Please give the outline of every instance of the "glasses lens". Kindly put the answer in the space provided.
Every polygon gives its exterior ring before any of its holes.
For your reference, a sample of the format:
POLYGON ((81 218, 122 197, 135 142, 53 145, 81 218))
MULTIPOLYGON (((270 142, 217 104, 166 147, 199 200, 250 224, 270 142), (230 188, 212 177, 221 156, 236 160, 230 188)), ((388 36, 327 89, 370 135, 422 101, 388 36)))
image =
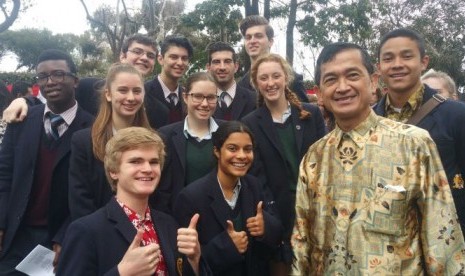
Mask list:
POLYGON ((216 95, 210 95, 205 98, 207 98, 207 102, 211 104, 216 103, 218 98, 216 95))

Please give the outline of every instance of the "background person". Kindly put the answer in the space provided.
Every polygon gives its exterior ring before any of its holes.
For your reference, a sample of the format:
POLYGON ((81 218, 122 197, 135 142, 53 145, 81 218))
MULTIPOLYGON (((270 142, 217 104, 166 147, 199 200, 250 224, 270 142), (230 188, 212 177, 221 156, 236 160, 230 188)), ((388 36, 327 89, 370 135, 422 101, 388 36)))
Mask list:
POLYGON ((441 71, 436 71, 431 69, 425 73, 421 78, 422 82, 430 87, 446 98, 449 98, 454 100, 458 100, 457 89, 455 83, 451 77, 445 73, 441 71))

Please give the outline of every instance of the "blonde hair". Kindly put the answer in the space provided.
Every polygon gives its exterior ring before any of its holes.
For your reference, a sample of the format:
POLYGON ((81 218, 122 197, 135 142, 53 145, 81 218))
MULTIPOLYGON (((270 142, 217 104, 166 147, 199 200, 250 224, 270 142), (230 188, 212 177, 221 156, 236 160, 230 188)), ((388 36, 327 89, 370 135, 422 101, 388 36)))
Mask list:
POLYGON ((165 145, 157 132, 151 129, 140 127, 129 127, 120 130, 109 140, 105 147, 104 164, 106 176, 112 190, 116 192, 117 186, 117 181, 111 178, 110 172, 117 173, 119 170, 121 163, 121 157, 124 152, 145 147, 154 147, 157 149, 159 157, 160 167, 163 168, 165 157, 165 145))

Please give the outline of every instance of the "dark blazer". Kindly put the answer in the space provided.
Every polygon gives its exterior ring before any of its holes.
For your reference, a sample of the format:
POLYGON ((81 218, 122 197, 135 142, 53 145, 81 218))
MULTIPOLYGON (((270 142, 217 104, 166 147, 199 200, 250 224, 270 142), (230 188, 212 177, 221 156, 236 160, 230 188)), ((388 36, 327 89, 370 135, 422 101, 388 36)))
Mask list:
POLYGON ((243 254, 239 253, 227 232, 227 220, 232 220, 228 215, 231 210, 224 198, 217 179, 217 168, 207 175, 195 181, 181 191, 175 203, 174 214, 181 226, 187 226, 192 216, 196 213, 200 215, 197 228, 203 256, 215 275, 269 275, 267 258, 271 249, 276 248, 281 239, 282 226, 279 220, 275 215, 270 205, 265 201, 257 178, 247 175, 241 178, 241 188, 237 204, 240 204, 244 228, 246 228, 246 219, 256 216, 256 207, 259 202, 263 201, 264 210, 265 234, 260 238, 255 238, 248 235, 249 244, 247 252, 243 254), (240 264, 245 261, 245 274, 243 268, 240 264))
MULTIPOLYGON (((283 240, 289 245, 290 236, 294 225, 295 209, 294 211, 295 194, 292 193, 288 184, 289 180, 289 176, 284 172, 289 171, 289 164, 279 139, 278 134, 270 113, 267 107, 263 105, 253 112, 243 118, 243 122, 249 127, 254 134, 256 147, 255 151, 254 164, 250 173, 260 178, 260 182, 265 186, 264 191, 270 191, 276 203, 276 208, 284 227, 283 240)), ((299 163, 310 146, 326 134, 325 124, 319 108, 314 105, 304 103, 303 105, 306 110, 311 112, 311 117, 306 120, 299 119, 299 111, 296 107, 291 107, 291 116, 292 124, 296 127, 294 131, 298 153, 297 159, 299 163)))
MULTIPOLYGON (((8 125, 0 152, 0 229, 5 229, 2 254, 8 250, 21 223, 28 204, 34 178, 37 157, 41 142, 40 138, 44 129, 43 122, 44 104, 31 107, 28 115, 24 121, 20 123, 8 125)), ((69 217, 68 200, 68 175, 71 138, 73 133, 80 129, 88 127, 92 124, 93 116, 78 107, 75 119, 60 139, 60 143, 57 148, 58 152, 52 175, 48 219, 48 228, 50 239, 54 241, 60 242, 66 226, 66 221, 69 217)))
MULTIPOLYGON (((136 230, 121 207, 113 197, 105 206, 92 214, 81 218, 73 222, 69 227, 64 240, 57 271, 57 275, 118 275, 117 265, 121 261, 129 246, 132 242, 137 232, 136 230)), ((151 216, 154 223, 155 230, 159 238, 161 251, 164 257, 169 275, 178 275, 177 260, 178 256, 177 247, 177 232, 178 226, 175 220, 166 214, 151 209, 151 216)), ((193 275, 193 271, 185 258, 182 269, 186 275, 193 275)), ((202 271, 205 271, 205 265, 201 262, 200 267, 202 271)))
MULTIPOLYGON (((234 99, 229 107, 231 110, 232 120, 239 120, 246 115, 256 109, 257 105, 257 94, 254 90, 250 90, 238 85, 236 87, 236 93, 234 99)), ((218 105, 213 116, 214 118, 219 119, 225 120, 224 112, 218 105)))
MULTIPOLYGON (((183 132, 184 126, 184 121, 180 121, 166 126, 159 129, 160 134, 164 141, 166 154, 165 162, 160 182, 150 201, 151 206, 156 209, 166 213, 171 214, 175 199, 179 192, 184 188, 186 180, 186 154, 187 140, 183 132)), ((219 125, 225 121, 215 120, 215 122, 219 125)))
POLYGON ((71 140, 71 152, 69 174, 69 206, 71 217, 73 221, 79 218, 92 213, 106 204, 113 194, 106 177, 103 162, 97 159, 94 154, 92 149, 93 145, 91 135, 91 127, 78 131, 74 134, 71 140))
MULTIPOLYGON (((169 124, 169 104, 166 100, 163 91, 162 87, 156 75, 152 80, 146 82, 144 86, 145 86, 145 96, 144 100, 146 111, 150 124, 153 128, 157 129, 169 124)), ((177 108, 182 109, 182 93, 180 88, 178 91, 178 103, 177 108)))
MULTIPOLYGON (((297 95, 300 100, 301 101, 307 103, 309 102, 303 80, 303 75, 293 72, 294 74, 294 79, 289 88, 297 95)), ((247 89, 255 91, 253 87, 250 82, 250 71, 247 71, 243 77, 242 77, 238 83, 238 85, 239 85, 247 89)))
MULTIPOLYGON (((439 105, 421 120, 416 126, 427 130, 437 146, 443 166, 446 172, 451 188, 462 229, 465 229, 465 188, 454 187, 453 182, 455 174, 461 174, 464 179, 465 175, 465 105, 461 102, 451 100, 447 100, 439 105)), ((386 94, 373 109, 378 115, 385 116, 386 94)), ((426 85, 425 86, 424 94, 422 104, 429 100, 437 92, 426 85)))

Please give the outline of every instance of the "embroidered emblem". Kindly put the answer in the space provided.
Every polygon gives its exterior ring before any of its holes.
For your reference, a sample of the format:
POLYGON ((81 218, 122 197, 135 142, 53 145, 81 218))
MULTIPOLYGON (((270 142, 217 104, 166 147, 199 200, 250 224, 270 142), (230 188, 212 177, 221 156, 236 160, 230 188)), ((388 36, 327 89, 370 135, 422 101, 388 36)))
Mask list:
POLYGON ((463 189, 464 187, 464 181, 461 175, 462 174, 457 174, 454 176, 453 183, 453 188, 458 189, 463 189))

